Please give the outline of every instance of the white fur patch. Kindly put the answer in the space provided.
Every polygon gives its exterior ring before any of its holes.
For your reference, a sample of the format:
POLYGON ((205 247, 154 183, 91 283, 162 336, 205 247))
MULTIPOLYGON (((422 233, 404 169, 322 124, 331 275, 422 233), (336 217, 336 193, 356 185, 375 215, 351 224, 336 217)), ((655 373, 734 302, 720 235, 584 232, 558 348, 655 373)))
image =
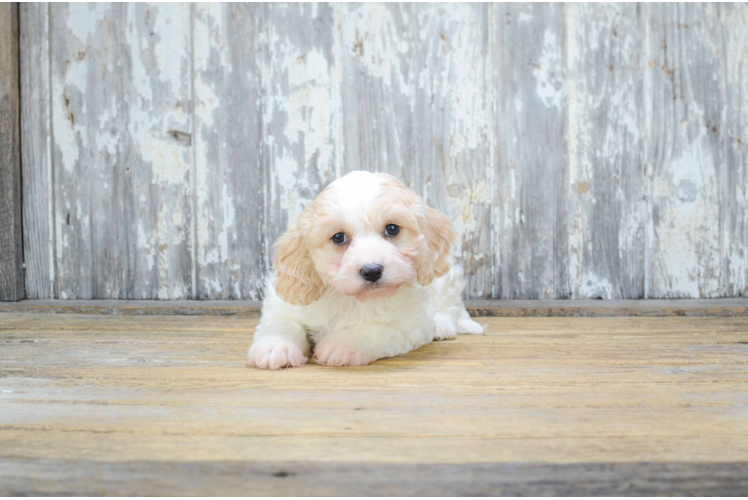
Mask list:
POLYGON ((440 313, 436 313, 434 316, 434 340, 441 340, 452 339, 456 337, 456 325, 447 315, 440 313))
POLYGON ((314 358, 317 363, 331 366, 354 366, 365 365, 377 359, 375 352, 367 352, 363 346, 352 346, 342 342, 338 339, 334 337, 329 336, 324 338, 315 348, 314 353, 314 358))
POLYGON ((307 361, 307 357, 303 354, 301 350, 291 339, 276 335, 263 337, 253 343, 248 352, 248 364, 258 368, 275 370, 290 367, 298 367, 304 365, 307 361))

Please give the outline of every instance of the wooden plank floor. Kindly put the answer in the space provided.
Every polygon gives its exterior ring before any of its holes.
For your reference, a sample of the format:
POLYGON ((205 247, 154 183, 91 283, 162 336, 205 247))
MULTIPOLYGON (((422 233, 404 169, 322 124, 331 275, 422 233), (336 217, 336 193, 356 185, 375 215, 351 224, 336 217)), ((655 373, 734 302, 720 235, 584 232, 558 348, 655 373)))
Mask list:
MULTIPOLYGON (((547 317, 566 316, 570 317, 643 316, 657 317, 666 316, 721 316, 725 317, 748 316, 748 298, 722 298, 712 299, 581 300, 467 300, 466 305, 471 315, 485 317, 547 317)), ((260 317, 261 301, 241 300, 187 300, 165 301, 141 300, 25 300, 17 302, 0 302, 0 312, 74 313, 117 315, 208 315, 260 317)))
POLYGON ((491 494, 748 494, 748 317, 480 318, 490 327, 486 336, 460 336, 455 340, 431 344, 409 354, 353 369, 312 365, 273 373, 245 367, 244 358, 257 318, 225 316, 122 316, 0 312, 0 495, 86 494, 150 495, 491 494))

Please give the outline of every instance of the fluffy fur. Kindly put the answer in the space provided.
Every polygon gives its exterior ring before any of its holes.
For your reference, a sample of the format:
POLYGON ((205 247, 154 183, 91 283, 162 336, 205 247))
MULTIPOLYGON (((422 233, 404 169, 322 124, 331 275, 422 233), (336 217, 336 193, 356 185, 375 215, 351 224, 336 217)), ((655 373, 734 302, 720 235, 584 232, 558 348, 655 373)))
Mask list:
POLYGON ((483 333, 483 327, 470 319, 460 298, 464 285, 463 274, 450 263, 449 251, 455 237, 451 224, 443 214, 429 207, 392 175, 379 173, 353 172, 330 184, 304 211, 277 242, 274 260, 275 273, 268 279, 260 324, 248 353, 248 364, 259 368, 272 369, 301 366, 313 355, 317 363, 335 366, 367 364, 377 359, 406 353, 434 340, 451 339, 458 333, 483 333), (382 277, 373 284, 361 276, 362 267, 375 264, 383 267, 382 277), (345 244, 336 244, 331 237, 342 232, 345 236, 345 244), (400 229, 396 236, 387 235, 386 228, 394 224, 400 229))

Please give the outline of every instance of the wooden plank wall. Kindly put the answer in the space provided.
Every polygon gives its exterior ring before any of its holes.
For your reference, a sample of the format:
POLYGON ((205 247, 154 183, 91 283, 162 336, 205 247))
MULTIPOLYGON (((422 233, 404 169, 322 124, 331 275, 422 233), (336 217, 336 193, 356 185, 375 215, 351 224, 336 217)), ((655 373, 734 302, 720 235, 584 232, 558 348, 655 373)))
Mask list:
POLYGON ((1 3, 0 8, 0 301, 15 301, 24 298, 21 198, 20 128, 19 55, 18 37, 19 33, 18 5, 14 3, 1 3))
POLYGON ((349 171, 362 169, 393 172, 453 219, 459 236, 455 254, 468 272, 468 298, 529 299, 748 297, 748 7, 744 4, 475 4, 21 4, 22 111, 26 284, 29 298, 104 299, 260 299, 274 240, 328 181, 349 171))

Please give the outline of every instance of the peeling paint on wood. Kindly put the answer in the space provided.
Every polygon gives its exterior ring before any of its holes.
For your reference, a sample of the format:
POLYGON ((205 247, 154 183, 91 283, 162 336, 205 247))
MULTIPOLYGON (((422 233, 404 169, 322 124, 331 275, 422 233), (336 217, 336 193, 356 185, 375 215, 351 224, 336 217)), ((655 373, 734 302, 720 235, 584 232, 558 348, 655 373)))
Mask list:
POLYGON ((195 264, 194 298, 203 299, 258 299, 262 290, 262 278, 266 270, 263 255, 263 209, 265 205, 264 174, 261 152, 260 66, 258 60, 259 38, 262 31, 261 6, 254 4, 194 4, 194 8, 195 160, 194 196, 196 201, 195 264))
POLYGON ((125 38, 120 47, 126 51, 126 59, 130 64, 123 67, 124 94, 121 98, 127 99, 124 136, 129 152, 117 166, 120 170, 124 167, 122 193, 125 218, 127 253, 127 278, 118 290, 106 290, 106 296, 113 297, 118 293, 128 298, 149 298, 168 299, 189 297, 192 293, 192 226, 193 210, 190 181, 194 150, 190 146, 192 130, 192 112, 191 53, 192 45, 191 8, 188 4, 172 3, 123 4, 126 10, 125 38))
POLYGON ((720 223, 723 205, 724 145, 723 111, 725 104, 724 71, 724 48, 720 26, 719 6, 715 4, 660 4, 646 6, 647 46, 648 62, 645 93, 650 97, 645 106, 647 133, 645 159, 649 171, 650 207, 649 245, 651 273, 647 296, 671 298, 716 297, 725 294, 723 275, 720 223))
POLYGON ((722 35, 725 47, 725 92, 724 143, 725 159, 723 226, 723 252, 726 296, 748 296, 748 8, 743 4, 724 4, 721 9, 722 23, 722 35))
POLYGON ((176 139, 173 132, 191 134, 191 23, 189 6, 176 4, 51 4, 52 87, 51 91, 55 192, 57 296, 61 298, 185 298, 191 296, 192 209, 190 179, 192 147, 176 139))
POLYGON ((262 31, 259 35, 262 96, 262 148, 266 198, 263 212, 265 223, 263 230, 265 267, 269 268, 272 262, 272 244, 324 187, 341 173, 341 154, 343 143, 340 130, 341 109, 338 59, 334 56, 337 39, 335 11, 338 7, 327 4, 264 4, 262 11, 262 31))
POLYGON ((746 72, 748 65, 748 8, 745 4, 719 5, 607 5, 427 4, 28 4, 21 6, 26 284, 30 297, 73 299, 261 299, 275 239, 324 186, 339 175, 358 169, 392 172, 453 220, 459 237, 453 254, 467 271, 467 298, 505 299, 726 297, 748 295, 748 158, 746 72))
POLYGON ((345 171, 360 169, 389 172, 399 177, 429 203, 442 209, 454 223, 458 241, 454 253, 464 266, 468 279, 468 295, 481 298, 493 296, 491 204, 495 174, 491 158, 494 136, 491 129, 492 92, 490 78, 488 5, 482 4, 345 4, 341 6, 345 152, 345 171))
POLYGON ((569 298, 567 239, 568 158, 566 142, 567 78, 563 5, 517 4, 495 5, 492 17, 493 30, 494 87, 497 91, 496 119, 497 155, 497 190, 495 194, 493 224, 496 234, 496 297, 504 299, 536 299, 569 298))
POLYGON ((641 112, 643 59, 642 46, 643 35, 641 9, 636 4, 568 4, 565 10, 568 68, 568 119, 567 140, 570 184, 575 190, 568 194, 569 206, 569 279, 572 284, 571 297, 577 299, 598 299, 643 298, 645 279, 646 183, 640 147, 642 140, 641 112))

